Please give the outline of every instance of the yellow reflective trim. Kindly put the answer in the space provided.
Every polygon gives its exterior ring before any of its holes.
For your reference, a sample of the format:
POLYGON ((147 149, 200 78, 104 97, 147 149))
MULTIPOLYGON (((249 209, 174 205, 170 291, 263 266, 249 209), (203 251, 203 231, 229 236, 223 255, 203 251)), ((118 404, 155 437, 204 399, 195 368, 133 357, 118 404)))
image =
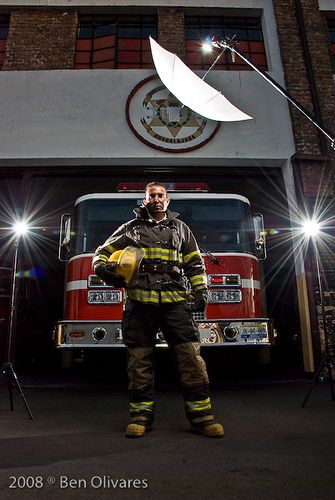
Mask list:
POLYGON ((149 259, 156 259, 182 262, 182 256, 178 250, 174 249, 167 249, 158 247, 156 248, 141 248, 144 253, 144 258, 149 259))
POLYGON ((93 259, 93 263, 94 265, 97 261, 101 260, 100 261, 106 262, 108 261, 108 257, 107 256, 103 254, 100 254, 96 256, 93 259))
POLYGON ((114 248, 114 246, 110 244, 111 245, 108 245, 102 248, 105 249, 111 252, 112 253, 113 253, 117 250, 115 246, 114 248))
POLYGON ((158 292, 154 290, 150 291, 139 289, 128 289, 127 294, 130 299, 144 303, 148 303, 157 304, 161 302, 164 303, 169 303, 185 301, 187 297, 187 291, 164 291, 158 292))
POLYGON ((201 274, 201 275, 190 276, 189 279, 190 283, 191 281, 192 286, 200 285, 205 284, 207 284, 207 281, 205 275, 201 274))
POLYGON ((195 256, 199 256, 197 257, 201 258, 200 252, 197 250, 198 251, 194 251, 184 256, 184 259, 183 259, 185 263, 190 260, 195 256))
POLYGON ((151 407, 155 404, 154 403, 153 401, 144 401, 142 402, 130 402, 130 406, 133 408, 141 407, 145 406, 147 407, 151 407))
POLYGON ((187 410, 191 412, 196 411, 201 411, 211 409, 211 404, 210 397, 209 397, 204 400, 196 401, 186 401, 185 404, 187 408, 187 410))
POLYGON ((159 302, 159 293, 156 291, 148 291, 140 289, 127 289, 127 294, 130 299, 145 303, 150 303, 158 304, 159 302))
POLYGON ((179 291, 162 291, 161 294, 161 299, 162 303, 173 302, 179 302, 184 301, 186 300, 187 292, 179 291))

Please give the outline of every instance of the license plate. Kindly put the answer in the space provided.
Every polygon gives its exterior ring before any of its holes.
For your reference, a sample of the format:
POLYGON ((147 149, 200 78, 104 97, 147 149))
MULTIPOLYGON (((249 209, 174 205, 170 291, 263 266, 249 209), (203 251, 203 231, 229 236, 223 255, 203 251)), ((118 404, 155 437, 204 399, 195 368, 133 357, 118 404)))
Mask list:
POLYGON ((266 324, 253 324, 252 326, 250 325, 242 325, 240 326, 241 332, 241 337, 244 338, 267 338, 267 329, 266 324))

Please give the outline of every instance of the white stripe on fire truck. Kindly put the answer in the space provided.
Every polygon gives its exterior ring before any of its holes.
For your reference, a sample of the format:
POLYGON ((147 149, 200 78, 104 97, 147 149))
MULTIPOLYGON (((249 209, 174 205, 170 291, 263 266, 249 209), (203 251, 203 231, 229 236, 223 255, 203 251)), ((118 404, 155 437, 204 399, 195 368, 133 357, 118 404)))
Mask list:
POLYGON ((66 292, 76 290, 83 289, 87 289, 87 280, 73 280, 75 281, 71 281, 66 284, 66 292))
MULTIPOLYGON (((83 289, 87 289, 87 281, 85 280, 73 280, 75 281, 70 281, 66 286, 66 291, 69 291, 83 289)), ((259 289, 261 288, 260 283, 261 282, 257 280, 247 279, 242 279, 241 282, 241 287, 244 288, 250 288, 259 289)))
POLYGON ((242 279, 241 282, 241 287, 244 288, 248 288, 261 289, 260 281, 251 279, 242 279))

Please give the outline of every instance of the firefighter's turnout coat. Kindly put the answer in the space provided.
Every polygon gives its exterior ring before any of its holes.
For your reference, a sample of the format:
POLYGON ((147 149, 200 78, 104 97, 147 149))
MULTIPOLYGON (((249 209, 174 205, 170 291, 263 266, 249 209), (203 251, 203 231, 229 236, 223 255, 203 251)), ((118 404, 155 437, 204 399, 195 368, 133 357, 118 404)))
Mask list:
POLYGON ((136 218, 127 222, 119 227, 107 240, 104 244, 98 247, 93 258, 93 264, 94 268, 103 263, 107 263, 109 258, 116 250, 120 250, 132 245, 141 248, 144 255, 138 274, 138 279, 133 283, 127 286, 127 295, 129 299, 147 304, 168 303, 186 301, 190 288, 194 291, 208 287, 202 259, 195 239, 190 229, 185 223, 178 219, 178 213, 167 210, 165 219, 158 222, 152 219, 146 207, 134 208, 136 218))

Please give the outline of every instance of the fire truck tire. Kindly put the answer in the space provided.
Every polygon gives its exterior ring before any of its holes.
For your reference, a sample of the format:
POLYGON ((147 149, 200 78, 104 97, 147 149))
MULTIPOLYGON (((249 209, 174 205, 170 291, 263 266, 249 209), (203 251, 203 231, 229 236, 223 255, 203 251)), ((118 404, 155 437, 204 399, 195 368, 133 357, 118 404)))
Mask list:
POLYGON ((75 355, 74 351, 70 350, 61 350, 59 354, 60 354, 60 367, 63 369, 73 368, 75 363, 75 355))
POLYGON ((258 363, 261 365, 269 365, 271 362, 271 347, 267 346, 268 347, 261 347, 259 348, 257 353, 258 355, 258 363))

